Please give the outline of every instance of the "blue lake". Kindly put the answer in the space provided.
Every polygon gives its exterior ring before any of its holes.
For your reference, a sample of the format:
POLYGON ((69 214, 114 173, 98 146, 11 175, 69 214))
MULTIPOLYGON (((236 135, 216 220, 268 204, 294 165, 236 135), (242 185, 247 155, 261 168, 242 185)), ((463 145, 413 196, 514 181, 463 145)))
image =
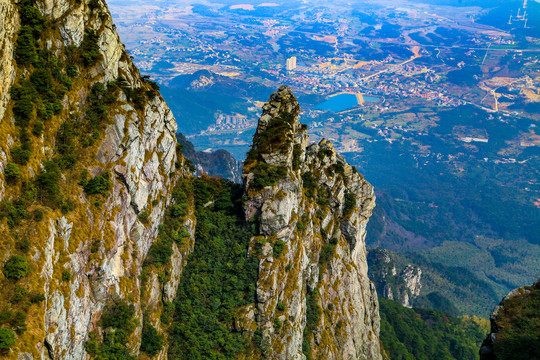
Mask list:
MULTIPOLYGON (((335 96, 331 97, 327 100, 319 104, 314 108, 317 110, 322 110, 326 111, 339 112, 347 110, 354 107, 358 105, 357 99, 356 95, 352 94, 340 94, 335 96)), ((376 102, 381 101, 379 97, 364 95, 363 98, 365 102, 376 102)))
POLYGON ((343 111, 351 108, 358 105, 356 95, 352 94, 341 94, 329 98, 329 99, 319 104, 314 108, 317 110, 321 110, 337 112, 343 111))

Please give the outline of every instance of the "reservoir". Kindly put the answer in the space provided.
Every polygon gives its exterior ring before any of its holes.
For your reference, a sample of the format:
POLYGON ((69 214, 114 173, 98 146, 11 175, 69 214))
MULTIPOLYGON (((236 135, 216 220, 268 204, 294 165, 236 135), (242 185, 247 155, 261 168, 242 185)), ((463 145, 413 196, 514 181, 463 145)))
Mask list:
POLYGON ((364 102, 376 102, 380 101, 380 98, 378 97, 373 96, 363 95, 364 102))
POLYGON ((380 100, 378 97, 370 96, 363 96, 362 94, 348 93, 340 93, 335 95, 331 96, 325 101, 319 104, 314 108, 317 110, 322 110, 326 111, 339 112, 347 110, 359 105, 365 102, 377 102, 380 100))

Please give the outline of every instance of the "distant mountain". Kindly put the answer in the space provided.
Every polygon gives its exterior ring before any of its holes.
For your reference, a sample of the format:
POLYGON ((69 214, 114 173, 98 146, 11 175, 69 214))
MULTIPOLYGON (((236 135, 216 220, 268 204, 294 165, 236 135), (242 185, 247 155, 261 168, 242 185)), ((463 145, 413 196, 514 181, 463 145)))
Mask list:
POLYGON ((221 75, 205 70, 201 70, 192 74, 182 75, 176 77, 171 80, 168 86, 162 85, 161 92, 177 119, 179 130, 186 134, 195 134, 206 129, 215 122, 215 114, 219 112, 227 114, 238 113, 244 114, 248 113, 248 108, 253 107, 253 101, 265 101, 272 92, 272 89, 254 82, 248 82, 221 75))
POLYGON ((170 81, 168 86, 175 89, 179 88, 197 91, 206 91, 221 95, 229 95, 233 94, 237 97, 244 97, 258 99, 266 99, 272 93, 272 89, 256 82, 249 82, 234 78, 217 74, 207 70, 200 70, 192 74, 180 75, 174 78, 170 81))
POLYGON ((242 166, 242 162, 237 160, 228 152, 224 150, 218 150, 211 152, 196 151, 192 143, 187 140, 183 134, 179 133, 176 135, 178 143, 182 146, 182 151, 185 157, 192 162, 198 174, 205 174, 213 176, 218 176, 236 183, 241 183, 242 166))
POLYGON ((456 316, 460 314, 474 314, 485 318, 492 307, 497 303, 499 296, 490 284, 482 280, 465 268, 454 266, 447 266, 432 262, 417 254, 404 255, 381 248, 369 250, 367 257, 369 268, 369 276, 374 283, 379 297, 385 298, 396 301, 407 307, 428 308, 446 312, 456 316))

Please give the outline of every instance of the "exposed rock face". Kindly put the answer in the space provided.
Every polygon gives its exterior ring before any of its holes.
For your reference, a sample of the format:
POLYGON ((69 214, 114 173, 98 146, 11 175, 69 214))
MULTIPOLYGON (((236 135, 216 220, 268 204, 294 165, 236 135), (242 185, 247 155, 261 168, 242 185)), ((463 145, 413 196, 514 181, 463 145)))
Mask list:
POLYGON ((398 274, 395 262, 392 258, 391 253, 387 250, 380 248, 369 251, 368 256, 368 262, 370 269, 369 275, 375 284, 379 296, 396 301, 407 307, 412 307, 414 299, 419 296, 422 288, 422 270, 417 266, 408 263, 398 274))
MULTIPOLYGON (((139 326, 129 347, 135 354, 139 350, 143 306, 139 276, 144 258, 156 237, 165 207, 170 203, 171 191, 177 176, 182 176, 177 170, 176 137, 177 125, 172 113, 159 95, 145 101, 142 107, 137 109, 121 90, 119 97, 108 109, 108 123, 99 141, 77 165, 87 169, 95 176, 107 171, 112 174, 112 191, 99 201, 89 197, 77 183, 78 179, 70 175, 64 176, 61 185, 74 200, 74 210, 63 215, 59 210, 44 208, 45 218, 40 222, 24 224, 14 230, 9 230, 4 220, 0 225, 3 247, 2 262, 15 252, 15 235, 23 233, 32 238, 31 256, 33 273, 25 285, 36 283, 45 296, 42 308, 34 305, 31 315, 35 328, 20 335, 9 357, 18 358, 86 359, 85 346, 89 333, 96 325, 105 304, 112 298, 128 299, 135 305, 139 326), (71 275, 68 282, 61 274, 67 270, 71 275)), ((61 54, 68 45, 80 46, 86 30, 93 29, 98 35, 100 58, 83 73, 63 99, 64 110, 48 122, 44 135, 34 140, 30 167, 21 170, 23 179, 31 181, 43 162, 50 159, 59 125, 71 117, 82 117, 92 83, 99 82, 107 83, 122 76, 130 88, 140 87, 143 83, 140 74, 127 55, 116 32, 108 9, 102 0, 90 8, 89 1, 37 0, 36 6, 52 25, 48 38, 39 40, 54 54, 61 54)), ((14 60, 15 37, 19 26, 19 8, 11 1, 1 0, 0 8, 0 173, 4 173, 4 166, 10 159, 9 152, 19 132, 15 129, 10 100, 10 87, 21 70, 14 60)), ((146 300, 160 304, 163 298, 170 301, 176 290, 185 255, 175 251, 171 279, 146 300)), ((17 199, 20 189, 16 184, 5 190, 4 178, 0 176, 0 198, 17 199)), ((192 218, 187 226, 192 232, 195 224, 192 218)))
POLYGON ((526 286, 515 289, 508 293, 494 309, 490 316, 491 328, 491 332, 484 341, 479 352, 481 360, 511 359, 535 359, 540 358, 540 339, 538 331, 540 327, 540 279, 532 286, 526 286))
MULTIPOLYGON (((16 77, 16 65, 13 56, 16 35, 19 29, 19 17, 16 5, 13 1, 7 0, 1 0, 0 3, 0 68, 0 119, 4 119, 5 112, 10 100, 10 89, 16 77)), ((4 129, 12 124, 4 124, 1 129, 0 134, 0 144, 5 144, 9 146, 13 141, 8 132, 4 129)), ((7 148, 0 148, 0 172, 3 173, 7 162, 7 148)), ((4 178, 0 176, 0 200, 4 199, 5 191, 5 185, 4 178)))
POLYGON ((259 222, 259 235, 251 239, 251 251, 259 256, 260 261, 257 288, 257 302, 254 308, 246 309, 243 319, 243 329, 250 331, 262 329, 262 347, 267 358, 278 359, 306 359, 306 352, 319 359, 380 359, 378 303, 374 285, 368 280, 365 243, 365 229, 375 203, 373 187, 333 149, 332 144, 326 140, 310 145, 305 125, 298 121, 300 108, 290 88, 282 86, 270 99, 264 107, 254 139, 254 144, 244 165, 245 205, 245 219, 259 222))

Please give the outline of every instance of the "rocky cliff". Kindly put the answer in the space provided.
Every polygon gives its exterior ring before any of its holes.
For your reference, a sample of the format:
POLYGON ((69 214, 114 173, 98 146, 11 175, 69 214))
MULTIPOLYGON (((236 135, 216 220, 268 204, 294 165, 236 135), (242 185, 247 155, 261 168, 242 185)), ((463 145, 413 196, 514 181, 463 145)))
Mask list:
POLYGON ((405 265, 398 273, 394 259, 389 251, 381 248, 370 250, 368 254, 369 275, 375 285, 378 295, 387 299, 396 301, 409 308, 413 306, 414 301, 420 294, 422 287, 422 272, 421 268, 412 264, 405 265))
POLYGON ((484 341, 480 350, 480 360, 511 360, 540 359, 540 279, 532 286, 525 286, 512 291, 503 298, 499 305, 495 307, 490 317, 491 327, 491 332, 484 341))
MULTIPOLYGON (((129 302, 136 318, 141 319, 144 308, 140 275, 145 256, 155 239, 176 178, 184 175, 176 169, 182 166, 182 158, 176 155, 176 122, 168 107, 156 91, 156 86, 140 76, 120 42, 106 4, 99 0, 19 1, 1 0, 0 5, 0 144, 1 258, 4 268, 1 280, 4 290, 0 296, 2 326, 15 330, 16 342, 5 355, 11 358, 83 359, 88 357, 84 347, 90 333, 99 328, 98 323, 104 308, 112 302, 129 302), (17 275, 10 273, 8 265, 16 262, 24 269, 17 275)), ((132 352, 138 351, 142 322, 138 322, 128 342, 132 352)), ((158 284, 175 294, 174 281, 169 284, 158 284)), ((161 302, 159 291, 155 296, 161 302)))
POLYGON ((263 356, 276 359, 380 359, 378 303, 374 285, 368 280, 365 243, 365 229, 375 203, 373 187, 334 150, 330 142, 323 140, 318 144, 310 144, 305 125, 298 121, 300 107, 290 89, 282 86, 264 106, 252 147, 244 166, 244 211, 246 220, 258 222, 258 234, 251 239, 250 251, 260 259, 255 306, 246 309, 242 327, 262 330, 263 356))

